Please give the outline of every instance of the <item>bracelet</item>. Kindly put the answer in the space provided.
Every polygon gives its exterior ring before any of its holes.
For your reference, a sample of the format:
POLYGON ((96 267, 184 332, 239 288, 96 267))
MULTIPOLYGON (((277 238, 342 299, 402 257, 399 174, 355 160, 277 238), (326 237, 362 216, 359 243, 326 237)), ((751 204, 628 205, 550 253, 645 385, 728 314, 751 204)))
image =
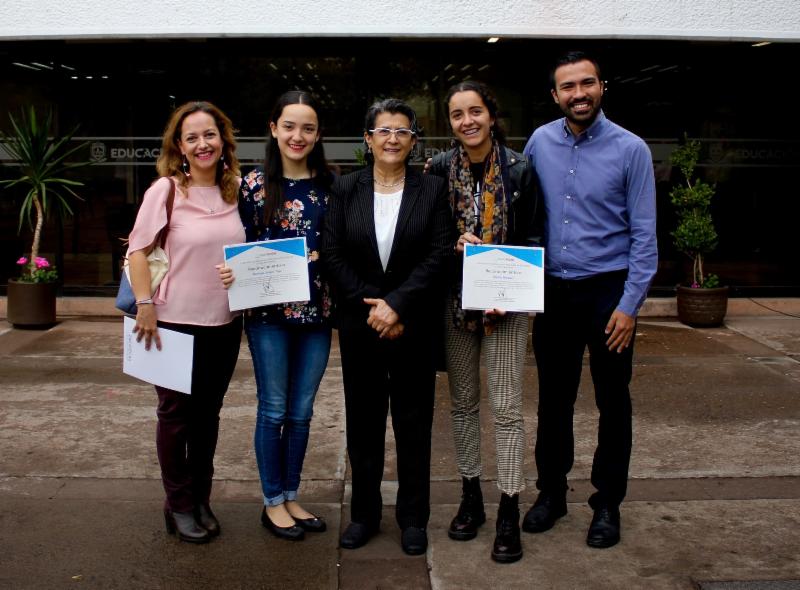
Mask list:
POLYGON ((153 304, 153 302, 152 298, 145 298, 147 299, 136 300, 135 303, 136 305, 153 304))

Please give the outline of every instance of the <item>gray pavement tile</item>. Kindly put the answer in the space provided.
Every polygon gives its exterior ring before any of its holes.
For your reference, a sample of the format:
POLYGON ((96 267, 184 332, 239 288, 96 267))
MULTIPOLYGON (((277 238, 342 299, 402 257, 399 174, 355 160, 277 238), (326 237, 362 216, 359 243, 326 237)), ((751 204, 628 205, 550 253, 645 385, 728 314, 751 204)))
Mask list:
POLYGON ((309 505, 309 509, 319 512, 330 524, 329 532, 308 536, 304 542, 294 543, 275 538, 259 524, 259 504, 216 504, 214 508, 223 526, 222 535, 207 545, 194 545, 179 541, 165 532, 160 502, 138 502, 63 500, 45 503, 21 499, 0 498, 0 538, 4 539, 0 572, 0 587, 22 589, 65 588, 196 589, 200 588, 283 589, 289 588, 334 589, 338 586, 337 566, 339 515, 338 505, 309 505))
MULTIPOLYGON (((403 553, 400 540, 401 532, 395 520, 394 509, 384 507, 380 531, 363 547, 353 550, 340 549, 340 589, 345 590, 395 590, 424 590, 430 588, 428 560, 426 556, 408 556, 403 553)), ((342 508, 341 529, 345 528, 349 522, 349 504, 342 508)))
MULTIPOLYGON (((438 375, 433 437, 431 546, 426 558, 403 556, 392 508, 396 491, 396 466, 390 421, 387 425, 384 531, 363 550, 338 552, 339 513, 349 511, 341 371, 338 350, 334 349, 317 401, 300 497, 329 519, 330 531, 296 546, 273 538, 257 524, 260 493, 252 445, 256 390, 246 344, 224 405, 213 500, 224 527, 223 536, 207 547, 191 547, 165 535, 158 508, 162 498, 154 446, 155 402, 152 388, 120 374, 120 321, 67 320, 46 331, 0 330, 0 587, 39 587, 158 588, 204 587, 247 588, 491 588, 500 584, 505 588, 696 588, 695 583, 800 579, 798 556, 800 453, 800 370, 794 369, 800 323, 792 320, 763 322, 737 321, 734 329, 695 330, 659 322, 639 323, 633 381, 635 440, 628 501, 623 507, 623 544, 606 551, 590 550, 583 542, 590 515, 585 502, 592 489, 588 481, 597 425, 590 375, 584 372, 575 418, 576 458, 570 481, 570 514, 547 534, 524 537, 526 555, 520 563, 502 566, 489 560, 495 505, 486 506, 491 517, 475 541, 457 544, 445 536, 460 495, 449 421, 447 374, 438 375)), ((522 496, 523 511, 536 497, 532 442, 536 426, 536 369, 531 355, 524 368, 525 469, 528 485, 522 496)), ((481 409, 484 494, 488 502, 497 502, 492 415, 484 394, 481 409)))
POLYGON ((722 581, 698 582, 699 590, 796 590, 800 589, 800 580, 752 580, 748 581, 722 581))
POLYGON ((489 559, 493 540, 496 505, 487 505, 487 521, 474 541, 462 542, 451 541, 445 533, 452 514, 452 507, 435 506, 430 526, 432 566, 431 583, 433 588, 443 590, 462 588, 492 588, 499 585, 508 590, 536 588, 618 590, 624 588, 655 590, 693 589, 693 579, 739 579, 758 576, 762 579, 796 578, 800 573, 800 560, 796 550, 800 543, 800 500, 775 501, 686 502, 659 503, 651 502, 628 502, 622 506, 622 542, 611 549, 598 550, 586 547, 585 536, 592 513, 587 506, 569 504, 569 513, 547 533, 522 535, 524 556, 521 561, 510 565, 496 564, 489 559))

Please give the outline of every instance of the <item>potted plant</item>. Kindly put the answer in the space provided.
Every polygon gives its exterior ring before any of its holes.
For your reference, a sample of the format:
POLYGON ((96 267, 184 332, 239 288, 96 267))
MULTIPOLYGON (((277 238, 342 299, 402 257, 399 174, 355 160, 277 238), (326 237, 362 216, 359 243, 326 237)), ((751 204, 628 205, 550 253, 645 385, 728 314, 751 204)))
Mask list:
POLYGON ((711 202, 715 192, 714 187, 693 175, 699 158, 701 146, 699 141, 686 139, 671 155, 671 162, 680 172, 684 180, 672 189, 670 197, 678 215, 678 225, 672 234, 676 248, 692 260, 691 280, 685 285, 677 285, 678 318, 685 324, 697 327, 709 327, 721 325, 727 310, 728 287, 720 287, 718 275, 704 272, 704 256, 716 248, 718 240, 711 213, 711 202))
POLYGON ((80 198, 71 187, 82 186, 82 182, 62 177, 66 171, 89 163, 66 163, 66 159, 84 147, 86 143, 67 149, 67 144, 75 134, 77 127, 61 137, 50 137, 52 122, 52 112, 48 112, 43 121, 38 119, 34 107, 30 107, 27 113, 23 111, 19 120, 9 115, 13 134, 0 133, 0 137, 5 149, 18 166, 19 173, 16 178, 0 181, 0 187, 9 188, 20 185, 27 189, 20 205, 19 232, 26 221, 33 231, 33 236, 30 257, 23 256, 17 261, 22 271, 18 280, 9 280, 7 295, 7 320, 16 326, 27 327, 46 327, 55 323, 55 303, 57 271, 46 259, 39 256, 39 252, 42 228, 52 205, 57 203, 63 212, 72 214, 68 197, 80 198))

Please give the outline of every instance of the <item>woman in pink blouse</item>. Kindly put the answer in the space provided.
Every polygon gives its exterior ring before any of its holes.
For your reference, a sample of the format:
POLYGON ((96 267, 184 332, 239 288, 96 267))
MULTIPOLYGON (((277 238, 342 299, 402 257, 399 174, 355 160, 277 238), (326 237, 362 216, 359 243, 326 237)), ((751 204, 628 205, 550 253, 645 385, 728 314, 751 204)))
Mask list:
POLYGON ((230 312, 226 292, 219 280, 216 265, 223 263, 223 245, 244 242, 245 236, 238 210, 239 165, 235 153, 236 144, 230 119, 215 106, 206 102, 190 102, 178 108, 171 117, 164 132, 157 168, 160 177, 146 192, 129 240, 129 256, 132 288, 137 300, 136 331, 148 350, 153 342, 161 350, 158 326, 195 336, 191 395, 156 386, 158 397, 156 443, 166 497, 164 512, 167 531, 188 542, 204 543, 220 532, 220 526, 209 505, 220 409, 237 360, 241 338, 241 315, 230 312), (150 274, 146 258, 167 223, 166 205, 171 183, 175 183, 175 196, 165 248, 170 260, 169 271, 154 294, 150 294, 150 274))

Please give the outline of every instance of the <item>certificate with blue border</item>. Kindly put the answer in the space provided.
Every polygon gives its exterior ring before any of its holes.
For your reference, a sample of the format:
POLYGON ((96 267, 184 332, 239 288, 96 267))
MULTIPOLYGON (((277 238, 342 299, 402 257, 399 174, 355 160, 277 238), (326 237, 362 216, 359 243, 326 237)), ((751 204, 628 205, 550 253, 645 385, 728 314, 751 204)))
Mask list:
POLYGON ((534 247, 466 244, 463 259, 463 275, 462 308, 480 310, 499 309, 512 312, 544 312, 544 248, 534 247))
POLYGON ((306 241, 305 237, 300 237, 223 246, 225 263, 233 271, 234 281, 228 290, 229 307, 231 311, 283 303, 309 301, 310 293, 306 241))

